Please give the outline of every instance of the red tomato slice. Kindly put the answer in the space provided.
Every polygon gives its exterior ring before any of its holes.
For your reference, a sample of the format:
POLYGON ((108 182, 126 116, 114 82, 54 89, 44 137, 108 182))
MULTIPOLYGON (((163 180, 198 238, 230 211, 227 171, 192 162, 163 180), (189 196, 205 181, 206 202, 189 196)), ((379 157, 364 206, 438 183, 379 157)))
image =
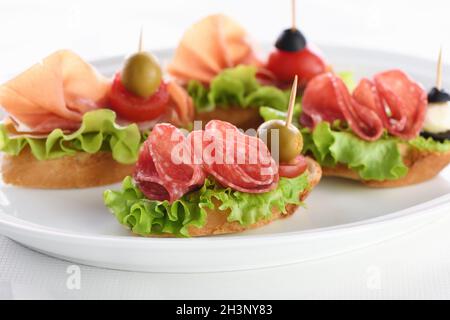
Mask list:
POLYGON ((279 173, 280 177, 293 178, 297 177, 305 172, 308 166, 306 159, 302 156, 300 155, 295 158, 295 159, 292 164, 280 164, 279 167, 279 173))
POLYGON ((325 61, 310 49, 307 47, 297 52, 289 52, 280 50, 276 50, 270 54, 267 65, 267 69, 274 73, 278 80, 284 82, 289 82, 293 80, 296 74, 298 75, 301 85, 306 85, 306 83, 317 75, 326 72, 327 68, 325 61))
POLYGON ((109 96, 109 102, 110 108, 114 110, 119 116, 131 121, 139 122, 153 120, 162 114, 167 108, 170 97, 164 82, 163 81, 156 92, 148 98, 139 97, 127 91, 121 81, 120 73, 117 73, 114 80, 109 96))

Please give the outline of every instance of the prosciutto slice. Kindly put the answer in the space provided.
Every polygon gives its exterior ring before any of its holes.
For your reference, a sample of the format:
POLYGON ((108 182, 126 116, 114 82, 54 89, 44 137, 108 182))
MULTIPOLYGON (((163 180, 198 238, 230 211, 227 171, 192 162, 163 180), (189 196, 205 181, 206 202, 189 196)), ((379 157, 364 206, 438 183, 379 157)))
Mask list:
POLYGON ((342 80, 332 73, 320 75, 311 80, 305 90, 302 102, 303 110, 301 120, 302 124, 309 127, 314 127, 322 121, 331 122, 337 120, 346 121, 355 134, 365 140, 372 141, 379 139, 386 128, 392 135, 405 139, 410 139, 418 135, 422 127, 427 103, 426 93, 420 86, 400 70, 392 70, 375 75, 374 80, 362 79, 351 95, 342 80))
POLYGON ((98 108, 104 104, 110 85, 108 80, 97 73, 93 67, 85 62, 81 58, 71 51, 62 50, 52 54, 6 83, 0 86, 0 104, 10 115, 20 132, 39 132, 44 133, 49 132, 56 128, 71 130, 77 129, 85 112, 98 108))
POLYGON ((197 80, 208 84, 221 70, 241 64, 258 63, 252 48, 247 40, 247 36, 245 31, 241 26, 225 15, 218 14, 206 17, 189 28, 184 34, 176 51, 173 59, 168 68, 169 73, 182 82, 187 82, 190 80, 197 80))

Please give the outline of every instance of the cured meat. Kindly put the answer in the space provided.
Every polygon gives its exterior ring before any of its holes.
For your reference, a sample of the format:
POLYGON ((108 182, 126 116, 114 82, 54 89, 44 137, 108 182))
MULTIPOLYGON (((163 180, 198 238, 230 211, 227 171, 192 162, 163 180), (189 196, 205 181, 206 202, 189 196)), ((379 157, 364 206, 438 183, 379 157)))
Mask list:
POLYGON ((279 178, 277 165, 271 155, 263 141, 256 137, 243 134, 234 126, 226 122, 213 120, 206 125, 203 135, 203 167, 206 172, 214 177, 222 185, 242 192, 251 193, 263 193, 275 189, 278 183, 279 178))
POLYGON ((385 128, 392 135, 405 139, 411 139, 418 135, 423 125, 427 101, 426 93, 420 86, 401 71, 393 70, 375 75, 374 80, 362 79, 352 95, 351 95, 342 80, 332 73, 328 73, 315 77, 308 85, 304 93, 302 104, 303 108, 301 123, 306 126, 313 127, 323 121, 332 122, 336 120, 346 121, 352 130, 360 137, 365 140, 372 141, 379 139, 385 128))
POLYGON ((194 116, 194 105, 192 99, 184 88, 179 85, 173 81, 170 81, 167 86, 167 89, 170 96, 170 105, 168 109, 170 113, 168 121, 173 124, 177 126, 186 126, 192 123, 194 116))
POLYGON ((205 179, 205 175, 201 166, 190 163, 183 158, 183 154, 187 149, 187 140, 181 131, 172 125, 168 124, 157 124, 152 131, 149 137, 143 145, 139 157, 135 170, 134 178, 140 189, 149 199, 162 201, 165 200, 172 202, 180 198, 186 193, 202 185, 205 179))
POLYGON ((331 123, 336 120, 346 121, 354 132, 363 139, 370 141, 376 140, 383 134, 383 124, 376 112, 370 108, 358 103, 350 94, 342 80, 332 73, 326 73, 316 77, 310 81, 304 93, 302 101, 302 116, 301 121, 303 125, 310 127, 314 127, 319 123, 325 121, 331 123))
POLYGON ((234 126, 225 122, 214 120, 208 123, 205 129, 191 132, 187 138, 175 126, 168 124, 157 124, 142 147, 135 171, 134 178, 140 189, 149 199, 162 201, 167 200, 172 202, 180 198, 185 194, 203 185, 207 175, 211 175, 222 185, 238 191, 249 193, 262 193, 270 191, 276 188, 279 180, 278 167, 263 141, 256 137, 244 135, 234 126))
POLYGON ((388 109, 391 115, 389 118, 390 121, 386 127, 391 134, 404 139, 411 139, 417 136, 421 131, 425 117, 427 102, 427 93, 418 83, 414 81, 403 72, 399 70, 392 70, 377 74, 374 78, 375 84, 386 107, 384 110, 388 109))
POLYGON ((253 50, 247 40, 245 30, 239 25, 231 19, 224 15, 218 14, 209 16, 196 23, 185 32, 176 51, 173 59, 168 68, 168 72, 183 82, 187 82, 190 80, 197 80, 208 84, 221 70, 241 64, 246 64, 257 63, 253 50))
POLYGON ((22 132, 39 132, 44 133, 49 132, 56 128, 71 130, 77 129, 85 112, 102 106, 105 101, 110 85, 109 81, 97 73, 94 68, 85 62, 81 58, 71 51, 62 50, 52 54, 0 87, 0 104, 9 114, 14 121, 18 130, 22 132))

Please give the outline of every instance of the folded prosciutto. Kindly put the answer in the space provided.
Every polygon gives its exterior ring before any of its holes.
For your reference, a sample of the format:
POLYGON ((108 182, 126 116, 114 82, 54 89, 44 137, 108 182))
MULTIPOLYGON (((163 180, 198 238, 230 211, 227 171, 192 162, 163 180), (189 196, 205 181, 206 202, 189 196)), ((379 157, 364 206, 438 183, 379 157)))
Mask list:
POLYGON ((104 103, 110 86, 110 81, 98 74, 94 68, 85 62, 77 55, 71 51, 61 50, 52 54, 6 83, 0 86, 0 106, 6 110, 21 132, 49 132, 56 128, 74 130, 78 128, 85 112, 101 107, 104 103))
POLYGON ((187 82, 191 80, 197 80, 201 82, 208 83, 223 69, 232 67, 242 64, 257 63, 253 50, 248 41, 245 30, 238 24, 228 17, 221 14, 209 16, 196 23, 186 31, 176 51, 173 59, 168 68, 168 72, 183 82, 187 82))
POLYGON ((353 132, 363 139, 369 141, 379 140, 385 128, 392 135, 405 139, 411 139, 418 135, 423 125, 427 101, 427 95, 423 88, 400 70, 392 70, 375 75, 373 80, 363 79, 351 95, 342 80, 332 73, 328 73, 315 77, 308 85, 303 94, 301 123, 305 126, 312 127, 323 121, 331 123, 336 120, 347 122, 353 132))

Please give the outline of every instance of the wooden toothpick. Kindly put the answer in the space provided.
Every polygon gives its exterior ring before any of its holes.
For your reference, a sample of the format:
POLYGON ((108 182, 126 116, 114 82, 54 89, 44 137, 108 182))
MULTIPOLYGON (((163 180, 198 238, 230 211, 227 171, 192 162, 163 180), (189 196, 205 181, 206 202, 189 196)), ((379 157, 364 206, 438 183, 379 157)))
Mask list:
POLYGON ((439 90, 443 89, 442 88, 442 75, 443 71, 442 58, 442 45, 439 52, 437 67, 436 87, 439 90))
POLYGON ((292 24, 291 29, 292 31, 296 30, 296 0, 291 0, 291 20, 292 24))
POLYGON ((297 74, 294 79, 294 80, 291 91, 290 96, 289 102, 288 111, 286 119, 286 124, 285 122, 286 127, 289 127, 291 125, 292 121, 295 103, 297 91, 297 87, 298 79, 297 74))
POLYGON ((140 31, 139 41, 138 48, 138 52, 142 52, 143 48, 143 26, 141 26, 140 31))

